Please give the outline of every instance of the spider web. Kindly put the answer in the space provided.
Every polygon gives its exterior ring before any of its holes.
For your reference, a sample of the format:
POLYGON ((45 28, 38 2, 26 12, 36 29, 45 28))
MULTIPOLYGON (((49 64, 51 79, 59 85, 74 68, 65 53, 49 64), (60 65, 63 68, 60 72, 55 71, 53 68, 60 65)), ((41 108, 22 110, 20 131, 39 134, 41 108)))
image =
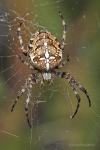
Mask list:
POLYGON ((54 0, 48 1, 44 0, 32 1, 31 2, 32 11, 28 7, 23 8, 23 12, 17 11, 18 4, 16 1, 12 3, 10 1, 11 7, 8 3, 8 6, 4 7, 3 1, 0 10, 0 92, 0 98, 1 96, 0 105, 1 113, 0 117, 1 133, 1 146, 6 149, 12 149, 13 145, 18 149, 53 150, 57 149, 58 150, 73 149, 88 148, 95 149, 100 146, 99 141, 100 118, 99 99, 99 80, 98 75, 100 66, 98 66, 99 62, 99 51, 98 53, 99 46, 99 42, 100 18, 100 14, 99 9, 96 4, 93 9, 94 4, 84 2, 84 6, 79 0, 75 1, 66 2, 63 0, 54 0), (80 92, 81 100, 80 109, 76 117, 72 120, 69 119, 69 116, 74 112, 76 104, 76 100, 68 84, 61 80, 57 80, 52 84, 48 86, 41 87, 41 85, 36 85, 33 89, 32 99, 36 100, 38 105, 34 109, 33 105, 33 101, 31 101, 30 108, 30 116, 33 123, 32 129, 30 130, 25 119, 24 106, 26 95, 20 99, 13 113, 10 113, 11 105, 15 98, 16 98, 17 92, 23 84, 27 76, 30 72, 27 67, 22 64, 17 57, 17 53, 19 52, 18 45, 17 37, 13 34, 9 31, 12 29, 12 33, 16 30, 17 23, 14 22, 14 25, 11 29, 11 21, 18 16, 24 18, 25 22, 25 29, 23 26, 23 35, 26 45, 29 38, 29 31, 34 32, 38 28, 46 28, 49 30, 60 39, 61 35, 62 28, 58 13, 60 9, 67 21, 68 27, 68 32, 65 54, 67 57, 67 50, 70 55, 70 62, 68 66, 64 68, 66 72, 69 71, 82 83, 86 86, 89 92, 91 99, 92 103, 92 107, 89 109, 87 104, 87 100, 84 95, 80 92), (8 146, 6 148, 5 145, 2 141, 3 137, 8 146), (45 13, 50 11, 49 16, 45 13), (34 19, 32 20, 33 15, 34 15, 34 19), (34 24, 34 29, 32 27, 34 24))

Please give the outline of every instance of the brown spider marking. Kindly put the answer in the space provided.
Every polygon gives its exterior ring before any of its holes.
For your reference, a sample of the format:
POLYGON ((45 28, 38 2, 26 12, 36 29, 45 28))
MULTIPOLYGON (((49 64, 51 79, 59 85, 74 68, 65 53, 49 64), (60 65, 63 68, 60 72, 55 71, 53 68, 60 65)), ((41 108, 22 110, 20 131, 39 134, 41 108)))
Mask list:
POLYGON ((58 40, 49 32, 48 31, 46 31, 41 32, 37 32, 35 33, 33 38, 31 40, 31 44, 29 44, 29 48, 31 47, 31 49, 29 49, 29 54, 31 59, 31 60, 36 68, 39 68, 41 70, 47 71, 51 70, 60 64, 60 63, 62 59, 62 49, 60 48, 60 44, 58 40))

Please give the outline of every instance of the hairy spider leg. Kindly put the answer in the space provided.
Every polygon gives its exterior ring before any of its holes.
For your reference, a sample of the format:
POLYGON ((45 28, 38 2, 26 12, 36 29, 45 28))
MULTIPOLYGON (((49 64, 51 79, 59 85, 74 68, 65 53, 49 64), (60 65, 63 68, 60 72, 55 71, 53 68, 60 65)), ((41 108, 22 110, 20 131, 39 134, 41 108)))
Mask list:
POLYGON ((13 111, 17 103, 21 96, 25 93, 26 89, 26 81, 25 84, 22 88, 18 93, 16 98, 11 108, 11 113, 13 111))
POLYGON ((34 68, 31 63, 30 61, 30 63, 26 61, 22 58, 20 54, 16 56, 21 60, 22 64, 23 63, 31 69, 35 69, 34 68))
POLYGON ((28 107, 30 100, 31 96, 31 92, 32 86, 35 82, 36 84, 35 80, 36 82, 34 74, 30 75, 29 76, 26 80, 24 85, 20 91, 18 93, 17 97, 14 102, 11 108, 11 113, 13 111, 18 101, 23 94, 27 91, 27 97, 26 101, 25 110, 27 121, 30 128, 31 128, 31 124, 29 118, 28 107))
POLYGON ((70 116, 70 118, 74 118, 74 117, 77 113, 80 106, 80 103, 81 99, 79 93, 78 93, 74 83, 74 82, 73 78, 72 81, 70 77, 68 80, 73 91, 75 95, 77 100, 77 104, 75 112, 74 111, 73 115, 70 116))
POLYGON ((21 22, 20 21, 18 28, 17 29, 17 33, 19 41, 20 47, 24 55, 27 54, 27 50, 25 50, 22 36, 21 31, 21 27, 23 23, 21 22))
POLYGON ((59 16, 61 17, 63 29, 62 41, 61 48, 63 51, 65 44, 66 36, 67 30, 66 26, 67 26, 63 16, 59 10, 59 16))
POLYGON ((32 89, 33 85, 37 83, 36 82, 35 76, 36 75, 32 74, 28 77, 27 82, 27 96, 25 108, 25 112, 27 121, 30 128, 32 127, 32 122, 30 121, 29 114, 29 108, 28 110, 29 106, 30 100, 32 96, 31 97, 32 89))
MULTIPOLYGON (((61 49, 64 50, 65 45, 66 41, 65 43, 66 40, 67 28, 67 26, 63 16, 61 12, 59 10, 59 16, 61 17, 63 29, 62 40, 61 49)), ((62 64, 60 64, 59 68, 63 67, 68 61, 69 63, 69 55, 67 55, 67 57, 66 61, 62 62, 62 64)))
POLYGON ((89 102, 89 108, 91 106, 91 102, 90 98, 86 89, 73 78, 70 73, 62 72, 56 72, 56 76, 58 77, 67 79, 76 97, 77 101, 78 101, 77 106, 75 111, 71 117, 72 118, 74 118, 77 113, 79 109, 80 100, 81 100, 80 96, 77 91, 76 88, 76 86, 79 87, 79 88, 86 96, 89 102))
POLYGON ((76 87, 77 85, 81 91, 85 94, 87 98, 89 103, 89 107, 91 107, 91 101, 89 95, 87 91, 88 90, 84 88, 84 86, 79 83, 77 83, 79 82, 75 80, 76 87))
POLYGON ((32 89, 32 85, 33 83, 31 79, 31 76, 30 76, 27 81, 27 97, 25 107, 25 112, 27 121, 30 128, 32 127, 32 124, 29 118, 29 110, 28 107, 29 109, 29 104, 31 97, 32 89))

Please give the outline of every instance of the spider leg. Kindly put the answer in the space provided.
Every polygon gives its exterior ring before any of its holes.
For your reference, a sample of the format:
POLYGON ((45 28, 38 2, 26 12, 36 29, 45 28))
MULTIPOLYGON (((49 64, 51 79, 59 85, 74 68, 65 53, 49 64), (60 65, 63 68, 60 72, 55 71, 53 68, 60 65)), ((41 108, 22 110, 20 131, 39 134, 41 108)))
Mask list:
POLYGON ((19 91, 17 96, 11 108, 11 113, 13 111, 20 97, 25 93, 26 89, 26 87, 24 85, 23 88, 19 91))
POLYGON ((70 80, 69 82, 72 89, 76 97, 77 101, 77 106, 75 112, 74 111, 73 115, 70 116, 70 118, 74 118, 78 111, 80 104, 81 99, 80 96, 77 91, 75 87, 75 83, 70 80))
POLYGON ((19 41, 20 47, 24 55, 27 55, 27 50, 25 50, 23 41, 21 31, 21 27, 23 23, 21 22, 20 21, 18 28, 17 29, 17 33, 19 41))
POLYGON ((30 75, 30 77, 28 78, 27 87, 27 92, 28 90, 27 97, 25 107, 25 112, 27 121, 30 128, 32 127, 32 122, 29 117, 29 109, 28 109, 31 97, 32 90, 31 92, 33 85, 33 84, 37 83, 36 82, 34 74, 30 75))
POLYGON ((67 31, 66 27, 66 23, 63 16, 59 10, 59 15, 61 18, 62 22, 63 30, 62 43, 61 47, 63 51, 65 45, 66 35, 67 31))
POLYGON ((17 56, 21 61, 23 63, 29 67, 30 69, 34 69, 35 68, 31 65, 32 64, 24 60, 21 56, 22 55, 17 55, 17 56))
POLYGON ((68 61, 69 63, 69 55, 67 55, 67 59, 64 60, 60 63, 62 64, 60 64, 55 68, 58 69, 64 67, 67 63, 68 61))
POLYGON ((31 96, 31 93, 32 85, 36 83, 35 76, 33 73, 32 75, 31 75, 27 78, 25 83, 21 90, 19 91, 17 97, 14 102, 11 108, 11 113, 13 111, 17 103, 20 98, 26 91, 27 89, 27 96, 25 108, 26 116, 29 127, 31 128, 31 125, 29 117, 28 108, 31 96))
MULTIPOLYGON (((28 108, 31 96, 31 88, 30 90, 28 86, 27 89, 28 87, 27 91, 28 90, 26 102, 25 107, 25 112, 28 124, 31 129, 31 127, 32 126, 29 118, 29 112, 28 108)), ((30 83, 29 86, 31 85, 30 83)))
MULTIPOLYGON (((24 85, 20 91, 19 91, 15 100, 11 108, 11 112, 14 110, 15 106, 17 103, 19 99, 25 92, 27 87, 27 83, 28 79, 27 79, 24 85)), ((29 64, 22 59, 20 55, 17 55, 23 63, 30 66, 31 68, 30 64, 29 64)))
POLYGON ((58 75, 58 77, 67 79, 72 89, 73 90, 78 102, 77 105, 77 107, 74 113, 71 117, 71 118, 75 118, 74 117, 77 113, 79 108, 80 100, 81 100, 80 96, 77 91, 76 88, 76 86, 80 88, 79 89, 85 93, 87 97, 89 102, 89 106, 91 106, 91 101, 88 94, 86 89, 73 78, 70 73, 62 72, 56 72, 57 73, 55 73, 57 77, 58 75))
POLYGON ((21 96, 25 93, 28 86, 28 83, 30 79, 30 77, 28 77, 28 80, 27 78, 23 87, 22 85, 22 88, 18 93, 16 98, 11 108, 11 113, 13 111, 17 103, 21 96))
POLYGON ((84 86, 79 83, 75 80, 76 87, 77 85, 81 91, 85 94, 87 98, 89 103, 89 107, 91 107, 91 101, 88 93, 84 86))
POLYGON ((14 110, 15 106, 22 95, 26 92, 28 80, 31 78, 29 76, 28 79, 27 78, 23 87, 22 85, 22 88, 18 93, 16 98, 11 108, 11 112, 14 110))
POLYGON ((31 123, 30 122, 29 115, 28 104, 26 102, 25 108, 25 112, 27 121, 30 128, 31 128, 31 123))

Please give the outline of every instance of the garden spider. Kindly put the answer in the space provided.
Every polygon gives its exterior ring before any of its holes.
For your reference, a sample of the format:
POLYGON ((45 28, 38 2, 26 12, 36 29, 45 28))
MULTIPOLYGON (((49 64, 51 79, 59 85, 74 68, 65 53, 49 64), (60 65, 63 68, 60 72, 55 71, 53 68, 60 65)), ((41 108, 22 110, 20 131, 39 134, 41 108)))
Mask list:
MULTIPOLYGON (((28 111, 28 107, 30 102, 31 94, 31 92, 33 85, 39 82, 42 83, 46 80, 46 81, 50 81, 53 80, 58 77, 61 78, 65 78, 69 83, 76 97, 77 102, 77 106, 75 111, 72 115, 71 118, 74 118, 78 111, 81 98, 77 91, 77 87, 78 88, 85 94, 87 98, 89 103, 89 108, 91 105, 91 101, 87 91, 77 80, 75 80, 73 76, 68 72, 61 72, 54 70, 64 66, 65 64, 63 61, 63 57, 62 55, 64 51, 65 42, 66 36, 66 24, 62 15, 60 11, 59 13, 59 17, 60 16, 62 21, 63 31, 62 41, 60 44, 56 37, 54 36, 49 32, 45 29, 46 30, 41 30, 36 32, 31 36, 30 41, 28 45, 27 49, 25 49, 21 32, 21 27, 23 23, 24 22, 20 22, 18 27, 17 30, 18 41, 19 41, 21 52, 22 50, 22 55, 27 58, 28 58, 27 61, 24 60, 21 55, 18 55, 22 63, 26 64, 31 70, 32 73, 29 75, 21 89, 18 93, 17 97, 14 102, 11 109, 11 113, 13 111, 16 104, 22 95, 26 92, 27 92, 27 96, 25 108, 26 115, 27 121, 31 129, 32 124, 31 124, 28 111)), ((66 63, 68 60, 67 58, 67 60, 66 63)))

